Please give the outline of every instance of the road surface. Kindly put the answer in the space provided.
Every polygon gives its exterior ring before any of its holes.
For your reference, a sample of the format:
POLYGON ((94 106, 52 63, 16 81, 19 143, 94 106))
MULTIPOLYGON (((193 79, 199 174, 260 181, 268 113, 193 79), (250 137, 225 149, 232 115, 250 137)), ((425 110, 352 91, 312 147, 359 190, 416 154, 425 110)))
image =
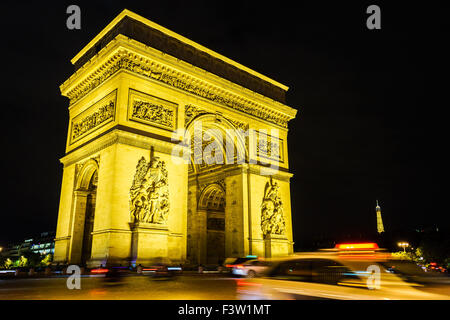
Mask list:
MULTIPOLYGON (((247 289, 248 282, 244 279, 230 277, 226 275, 216 274, 192 274, 183 275, 173 278, 154 278, 144 275, 135 275, 118 278, 118 281, 107 281, 103 276, 81 276, 81 289, 67 289, 67 277, 29 278, 0 280, 0 300, 61 300, 150 300, 225 300, 248 299, 259 299, 251 295, 247 289)), ((450 286, 435 286, 421 289, 425 292, 449 295, 450 286)), ((340 286, 335 286, 338 293, 340 286)), ((310 299, 315 297, 304 297, 310 299)))

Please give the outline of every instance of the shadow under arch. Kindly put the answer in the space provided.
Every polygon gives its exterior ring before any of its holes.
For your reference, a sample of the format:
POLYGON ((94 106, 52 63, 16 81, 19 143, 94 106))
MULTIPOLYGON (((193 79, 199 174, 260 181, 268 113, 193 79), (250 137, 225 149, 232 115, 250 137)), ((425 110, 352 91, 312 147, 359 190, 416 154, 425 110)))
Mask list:
POLYGON ((89 263, 92 257, 92 250, 96 203, 98 174, 99 166, 98 161, 92 158, 84 162, 77 175, 74 191, 74 202, 72 222, 73 224, 73 234, 71 239, 70 262, 85 266, 89 263))
POLYGON ((198 216, 203 222, 202 233, 203 233, 202 237, 206 240, 204 248, 205 251, 203 261, 212 265, 221 265, 225 259, 225 245, 226 241, 225 228, 225 189, 218 183, 209 183, 202 191, 199 197, 197 212, 198 216))
POLYGON ((216 183, 211 183, 203 189, 200 195, 198 203, 198 209, 207 210, 207 209, 220 210, 224 210, 225 204, 225 190, 220 184, 216 183))

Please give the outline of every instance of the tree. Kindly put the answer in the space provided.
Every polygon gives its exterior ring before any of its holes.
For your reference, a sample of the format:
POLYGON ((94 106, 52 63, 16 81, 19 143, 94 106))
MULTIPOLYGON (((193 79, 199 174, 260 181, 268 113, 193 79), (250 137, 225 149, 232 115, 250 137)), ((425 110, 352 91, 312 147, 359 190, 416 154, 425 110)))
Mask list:
POLYGON ((52 258, 52 254, 48 254, 41 260, 40 265, 45 266, 51 265, 49 264, 51 263, 53 256, 52 258))
POLYGON ((418 248, 414 251, 402 251, 394 252, 391 254, 393 259, 408 260, 413 261, 416 263, 423 263, 423 253, 421 248, 418 248))
POLYGON ((12 260, 9 258, 7 258, 4 263, 4 267, 7 269, 11 268, 13 264, 12 260))
POLYGON ((391 254, 392 258, 402 260, 413 260, 412 254, 411 252, 397 251, 399 252, 394 252, 391 254))
POLYGON ((15 262, 17 262, 17 266, 20 267, 24 267, 28 266, 28 259, 26 257, 22 256, 15 262))
POLYGON ((40 254, 39 253, 31 252, 32 251, 24 253, 24 256, 27 260, 27 266, 32 267, 37 267, 40 265, 42 258, 40 254))
POLYGON ((435 262, 442 265, 448 265, 450 258, 450 239, 446 233, 440 232, 433 232, 427 234, 422 240, 420 244, 419 248, 421 252, 425 263, 435 262))

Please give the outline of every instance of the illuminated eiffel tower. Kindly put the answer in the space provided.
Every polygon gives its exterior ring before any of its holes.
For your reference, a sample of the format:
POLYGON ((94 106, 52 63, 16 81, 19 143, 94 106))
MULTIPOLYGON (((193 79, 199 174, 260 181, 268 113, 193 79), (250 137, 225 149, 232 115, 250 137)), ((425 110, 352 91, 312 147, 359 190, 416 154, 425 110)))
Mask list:
POLYGON ((381 209, 378 203, 378 199, 376 202, 377 206, 376 204, 377 223, 377 232, 380 234, 384 232, 384 228, 382 219, 381 214, 381 209))

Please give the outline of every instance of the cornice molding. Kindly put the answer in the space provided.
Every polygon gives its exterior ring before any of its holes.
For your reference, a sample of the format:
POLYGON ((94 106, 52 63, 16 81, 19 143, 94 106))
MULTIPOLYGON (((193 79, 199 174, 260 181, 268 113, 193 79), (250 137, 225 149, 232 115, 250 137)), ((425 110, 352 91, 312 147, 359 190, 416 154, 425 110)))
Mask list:
POLYGON ((260 176, 267 177, 272 176, 273 179, 278 180, 285 181, 289 182, 292 177, 293 177, 293 173, 288 172, 287 169, 281 168, 272 168, 257 164, 248 164, 247 169, 249 174, 259 175, 260 176))
POLYGON ((273 179, 281 181, 289 182, 292 177, 293 177, 293 173, 284 170, 272 168, 268 168, 264 166, 257 164, 252 164, 244 163, 242 164, 232 165, 223 167, 216 170, 212 170, 208 172, 196 173, 190 173, 188 177, 189 182, 199 181, 204 182, 213 181, 227 177, 239 175, 244 174, 249 174, 258 175, 264 177, 268 177, 272 176, 273 179))
MULTIPOLYGON (((132 133, 119 129, 114 129, 114 130, 99 138, 98 137, 94 138, 94 141, 76 150, 72 151, 59 160, 66 167, 78 162, 88 157, 91 157, 106 148, 115 144, 122 144, 150 150, 150 147, 154 147, 154 151, 167 154, 171 154, 174 146, 177 142, 167 142, 156 138, 146 137, 138 134, 132 133)), ((184 147, 178 143, 178 148, 182 148, 184 147)))
MULTIPOLYGON (((127 71, 170 86, 220 104, 230 108, 256 117, 286 129, 288 121, 295 117, 297 110, 245 88, 172 57, 178 64, 199 70, 210 78, 216 78, 216 82, 225 83, 234 90, 224 90, 225 85, 221 86, 201 79, 190 74, 176 69, 168 64, 159 61, 145 53, 157 52, 157 50, 146 46, 123 35, 119 35, 65 82, 60 87, 63 95, 68 97, 72 106, 119 71, 127 71), (131 45, 146 50, 144 54, 137 53, 131 45)), ((169 56, 159 51, 160 56, 167 60, 169 56)))

